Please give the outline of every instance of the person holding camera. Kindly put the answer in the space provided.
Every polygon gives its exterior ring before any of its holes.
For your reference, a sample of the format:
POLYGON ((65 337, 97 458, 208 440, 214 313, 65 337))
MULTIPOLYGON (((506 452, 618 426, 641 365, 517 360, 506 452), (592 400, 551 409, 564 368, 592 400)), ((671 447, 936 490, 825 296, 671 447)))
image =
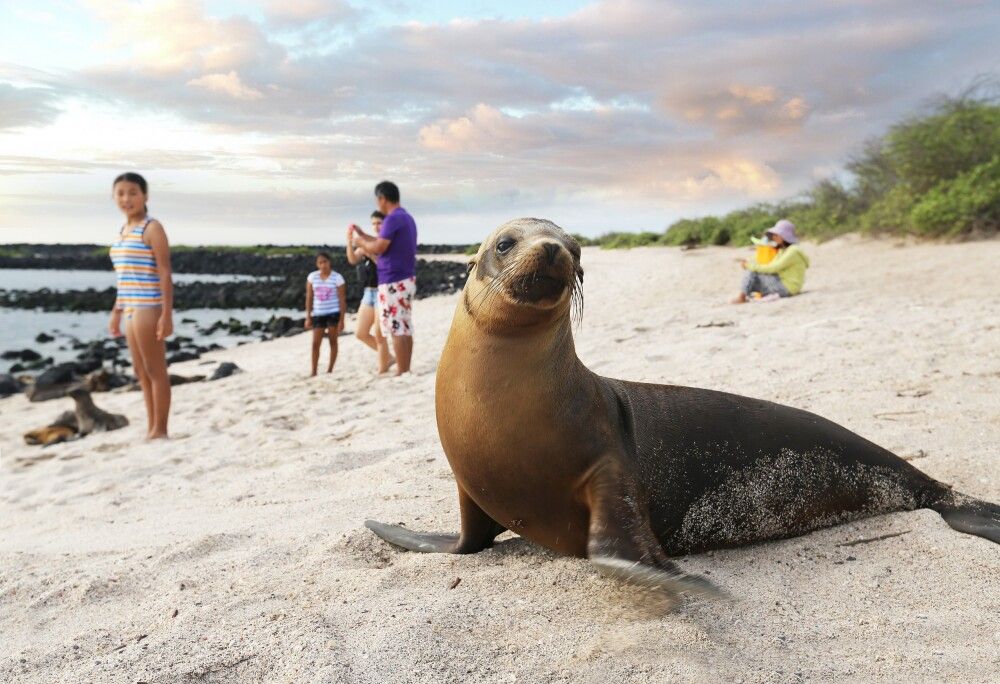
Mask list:
POLYGON ((400 204, 400 193, 398 187, 390 181, 384 181, 375 186, 375 197, 378 210, 385 216, 377 236, 368 235, 359 226, 353 226, 354 242, 368 254, 377 256, 378 286, 378 312, 382 335, 391 340, 396 359, 396 375, 409 372, 413 346, 412 306, 416 291, 415 269, 416 265, 417 227, 413 218, 400 204))
MULTIPOLYGON (((346 250, 347 261, 356 267, 358 280, 363 288, 363 294, 358 311, 356 337, 362 342, 377 352, 377 371, 380 375, 385 373, 394 362, 389 350, 387 341, 383 334, 377 320, 378 288, 378 275, 375 255, 368 254, 362 247, 355 244, 355 224, 351 224, 347 229, 346 250)), ((371 223, 374 233, 378 235, 385 215, 378 210, 371 213, 371 223)))

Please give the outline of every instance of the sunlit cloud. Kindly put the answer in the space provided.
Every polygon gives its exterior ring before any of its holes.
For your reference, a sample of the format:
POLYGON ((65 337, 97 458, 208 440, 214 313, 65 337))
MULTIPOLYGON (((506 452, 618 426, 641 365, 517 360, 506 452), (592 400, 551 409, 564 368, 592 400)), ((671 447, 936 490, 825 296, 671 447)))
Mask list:
POLYGON ((263 93, 259 90, 249 87, 242 82, 238 74, 234 71, 230 71, 226 74, 216 73, 209 74, 187 81, 188 86, 202 88, 209 91, 221 93, 238 100, 256 100, 263 97, 263 93))

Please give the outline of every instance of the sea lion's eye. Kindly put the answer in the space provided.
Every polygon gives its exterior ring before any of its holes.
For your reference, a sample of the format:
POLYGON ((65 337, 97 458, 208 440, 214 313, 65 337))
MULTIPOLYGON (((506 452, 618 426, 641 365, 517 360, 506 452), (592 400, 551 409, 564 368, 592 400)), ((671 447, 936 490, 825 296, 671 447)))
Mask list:
POLYGON ((515 244, 515 240, 511 238, 503 238, 496 244, 496 249, 499 254, 503 254, 509 251, 515 244))

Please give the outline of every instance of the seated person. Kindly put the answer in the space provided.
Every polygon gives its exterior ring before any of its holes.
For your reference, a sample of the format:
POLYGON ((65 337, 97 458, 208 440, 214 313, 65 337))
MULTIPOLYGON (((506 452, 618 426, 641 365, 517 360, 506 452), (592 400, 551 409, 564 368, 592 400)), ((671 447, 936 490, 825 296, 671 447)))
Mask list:
POLYGON ((804 284, 805 272, 809 265, 809 259, 799 246, 795 225, 790 221, 782 219, 765 232, 765 236, 777 247, 778 255, 767 264, 759 264, 754 261, 742 260, 741 265, 746 270, 741 285, 741 292, 731 303, 746 303, 755 291, 767 298, 788 297, 800 293, 804 284))

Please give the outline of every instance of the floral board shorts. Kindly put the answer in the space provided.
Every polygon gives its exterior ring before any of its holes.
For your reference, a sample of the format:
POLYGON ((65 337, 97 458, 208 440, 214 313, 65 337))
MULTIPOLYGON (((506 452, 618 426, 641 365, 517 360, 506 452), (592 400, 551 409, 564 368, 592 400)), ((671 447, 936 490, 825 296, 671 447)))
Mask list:
POLYGON ((415 276, 400 281, 378 285, 378 301, 379 323, 383 337, 398 336, 412 336, 413 332, 412 321, 412 304, 416 289, 415 276))

